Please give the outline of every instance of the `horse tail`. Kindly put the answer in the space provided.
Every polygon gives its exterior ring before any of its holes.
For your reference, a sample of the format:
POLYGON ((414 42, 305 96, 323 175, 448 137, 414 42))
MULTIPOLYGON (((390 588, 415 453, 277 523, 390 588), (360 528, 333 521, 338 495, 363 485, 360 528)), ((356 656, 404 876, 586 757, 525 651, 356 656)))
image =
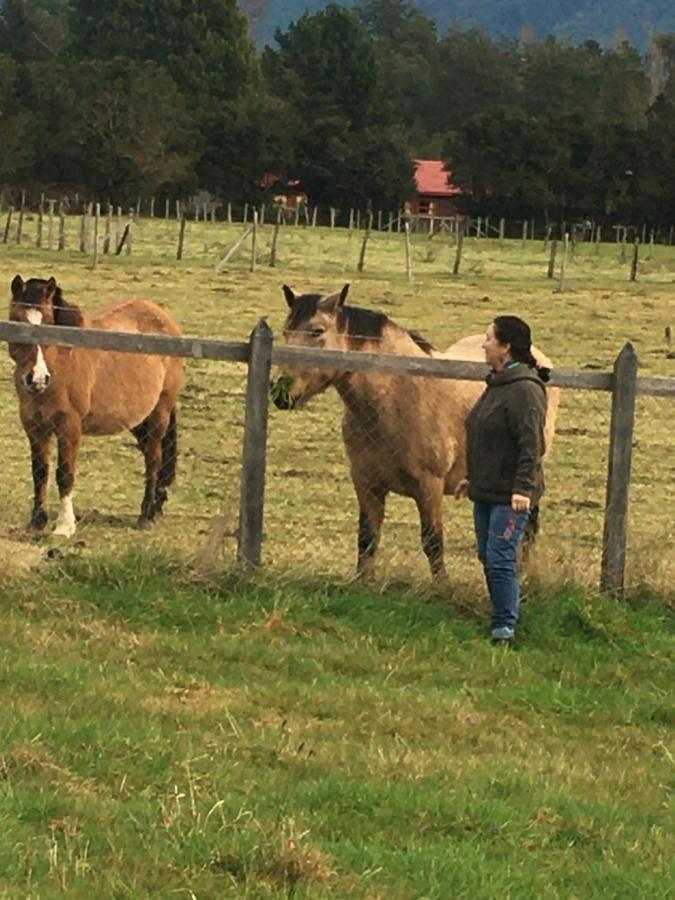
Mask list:
POLYGON ((174 407, 171 412, 168 427, 162 439, 162 461, 158 477, 158 488, 165 488, 174 482, 176 471, 178 451, 176 407, 174 407))

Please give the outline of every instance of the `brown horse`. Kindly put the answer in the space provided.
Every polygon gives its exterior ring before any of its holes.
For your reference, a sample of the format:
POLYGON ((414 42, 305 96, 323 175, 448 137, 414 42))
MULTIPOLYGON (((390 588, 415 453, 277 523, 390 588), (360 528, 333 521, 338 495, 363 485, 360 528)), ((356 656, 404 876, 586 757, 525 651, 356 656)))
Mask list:
MULTIPOLYGON (((15 381, 21 420, 31 447, 34 501, 30 527, 43 530, 48 520, 46 504, 50 443, 55 435, 58 449, 57 480, 61 504, 54 534, 72 536, 76 528, 72 500, 77 453, 82 435, 109 435, 130 429, 145 457, 145 490, 138 525, 148 526, 162 510, 175 475, 177 451, 176 401, 182 382, 183 360, 172 357, 34 344, 10 344, 9 351, 15 363, 15 381)), ((11 284, 10 319, 17 322, 84 327, 114 331, 180 335, 180 329, 165 311, 149 301, 133 300, 114 302, 86 317, 75 304, 67 302, 54 278, 24 280, 17 274, 11 284)))
MULTIPOLYGON (((458 482, 466 475, 464 419, 484 389, 484 383, 337 370, 303 368, 286 370, 273 384, 274 402, 281 409, 297 408, 331 385, 336 388, 345 406, 342 430, 359 507, 357 574, 366 575, 372 570, 379 542, 387 495, 391 492, 414 498, 420 515, 422 546, 435 578, 444 577, 442 496, 453 493, 458 482)), ((297 296, 287 285, 282 288, 290 310, 283 329, 288 345, 344 350, 363 350, 423 357, 448 357, 435 351, 431 344, 419 335, 403 329, 382 313, 345 305, 348 284, 339 292, 327 296, 308 294, 297 296)), ((548 434, 552 434, 555 410, 550 408, 548 434)), ((467 347, 461 342, 460 360, 467 347)), ((471 352, 475 339, 467 341, 471 352)))

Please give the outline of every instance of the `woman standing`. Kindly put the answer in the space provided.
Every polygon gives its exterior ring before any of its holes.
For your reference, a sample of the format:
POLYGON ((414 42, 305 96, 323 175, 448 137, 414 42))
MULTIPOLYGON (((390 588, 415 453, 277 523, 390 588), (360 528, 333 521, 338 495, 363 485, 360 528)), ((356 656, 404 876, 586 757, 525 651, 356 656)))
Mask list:
POLYGON ((467 478, 459 483, 455 492, 456 497, 468 496, 474 503, 474 521, 479 559, 483 565, 492 606, 491 635, 494 641, 507 642, 513 640, 519 615, 520 589, 517 566, 517 552, 530 513, 537 505, 544 489, 542 460, 547 402, 544 382, 548 381, 550 370, 538 367, 531 350, 531 330, 527 323, 515 316, 498 316, 488 329, 483 346, 487 363, 491 366, 486 389, 466 419, 467 445, 467 478))

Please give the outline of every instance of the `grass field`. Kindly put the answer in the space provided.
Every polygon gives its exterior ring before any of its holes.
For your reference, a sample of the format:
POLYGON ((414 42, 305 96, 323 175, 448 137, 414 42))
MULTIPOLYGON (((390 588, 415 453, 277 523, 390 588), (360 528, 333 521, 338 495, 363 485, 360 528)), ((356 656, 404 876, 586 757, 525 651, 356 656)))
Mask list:
MULTIPOLYGON (((672 457, 672 400, 639 399, 632 493, 628 598, 621 603, 596 594, 604 495, 609 395, 564 391, 557 440, 549 467, 542 539, 527 586, 519 645, 510 652, 486 642, 487 604, 474 558, 468 505, 448 503, 448 586, 430 585, 410 502, 395 498, 387 518, 378 580, 368 588, 352 584, 356 512, 339 431, 340 402, 328 393, 300 413, 271 413, 263 571, 245 577, 234 570, 245 373, 241 366, 191 361, 182 398, 180 474, 165 519, 150 533, 133 529, 141 493, 141 464, 127 437, 84 442, 75 501, 84 517, 74 540, 33 542, 23 531, 30 505, 30 464, 17 416, 9 358, 0 356, 0 449, 3 465, 0 517, 0 897, 14 898, 351 897, 373 900, 437 898, 670 898, 675 892, 673 821, 673 600, 675 478, 672 457), (225 520, 224 554, 208 572, 196 573, 193 562, 207 546, 214 515, 225 520)), ((103 258, 96 273, 84 257, 0 244, 0 280, 8 289, 12 276, 56 276, 68 296, 89 310, 115 297, 144 296, 166 305, 188 334, 244 340, 262 315, 279 335, 285 308, 280 286, 327 291, 352 281, 351 302, 380 309, 444 347, 464 334, 482 331, 498 312, 518 312, 532 323, 537 341, 560 366, 609 369, 626 339, 635 342, 644 374, 675 375, 662 335, 675 320, 675 248, 650 248, 633 285, 614 245, 577 248, 563 294, 554 293, 541 243, 468 241, 461 277, 447 275, 455 251, 447 240, 414 240, 415 282, 407 284, 402 238, 374 234, 364 273, 356 278, 359 237, 326 230, 284 229, 277 268, 250 272, 244 255, 219 275, 213 267, 243 227, 190 223, 184 261, 175 262, 176 223, 141 221, 137 226, 133 257, 103 258)))
POLYGON ((481 614, 393 585, 384 594, 330 581, 247 581, 230 574, 205 584, 193 581, 187 569, 152 555, 107 562, 71 561, 40 579, 4 584, 0 621, 4 705, 0 710, 0 897, 187 897, 532 898, 667 898, 673 896, 673 614, 666 605, 646 600, 622 604, 569 591, 529 597, 519 650, 489 647, 481 614))

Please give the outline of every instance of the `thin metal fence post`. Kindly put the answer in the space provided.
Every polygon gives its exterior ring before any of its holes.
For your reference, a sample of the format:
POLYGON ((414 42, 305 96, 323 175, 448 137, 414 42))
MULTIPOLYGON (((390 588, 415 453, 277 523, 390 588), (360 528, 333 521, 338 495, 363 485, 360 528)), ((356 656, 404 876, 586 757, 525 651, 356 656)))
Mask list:
POLYGON ((247 567, 261 565, 263 521, 270 376, 273 341, 273 333, 265 319, 261 319, 251 334, 247 386, 240 503, 237 558, 240 565, 247 567))
POLYGON ((607 483, 600 586, 601 590, 619 594, 623 593, 624 583, 630 483, 637 383, 638 359, 633 345, 629 342, 624 347, 614 363, 614 386, 612 397, 607 483))

